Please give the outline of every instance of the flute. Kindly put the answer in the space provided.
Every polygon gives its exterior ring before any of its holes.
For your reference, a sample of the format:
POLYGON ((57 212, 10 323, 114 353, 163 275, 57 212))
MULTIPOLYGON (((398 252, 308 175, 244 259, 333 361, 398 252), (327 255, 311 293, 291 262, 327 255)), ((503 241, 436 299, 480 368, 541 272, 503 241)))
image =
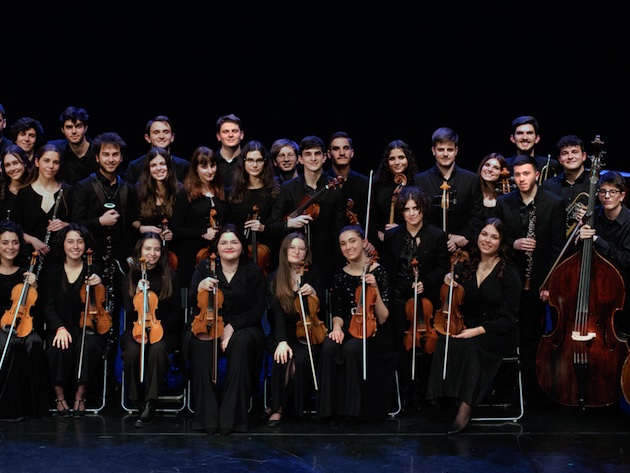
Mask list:
MULTIPOLYGON (((52 217, 51 221, 56 219, 57 214, 63 193, 63 188, 60 188, 56 199, 52 217)), ((43 266, 44 256, 40 254, 36 275, 37 279, 43 266)), ((49 243, 52 231, 49 229, 46 233, 44 243, 47 248, 49 248, 49 243)))

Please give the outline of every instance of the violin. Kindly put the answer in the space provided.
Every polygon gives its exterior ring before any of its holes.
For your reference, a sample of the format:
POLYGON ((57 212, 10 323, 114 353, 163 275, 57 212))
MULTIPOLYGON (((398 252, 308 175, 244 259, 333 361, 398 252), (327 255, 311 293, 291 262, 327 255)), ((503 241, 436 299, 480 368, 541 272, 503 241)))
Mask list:
POLYGON ((356 288, 355 295, 355 300, 356 306, 352 310, 351 318, 348 330, 353 337, 361 339, 365 339, 374 336, 377 330, 377 320, 374 314, 377 297, 377 293, 374 287, 366 285, 365 280, 365 276, 370 268, 378 257, 375 250, 367 262, 363 270, 362 283, 356 288))
MULTIPOLYGON (((219 230, 219 225, 216 217, 217 213, 216 209, 212 208, 209 213, 209 218, 208 222, 209 228, 215 229, 219 230)), ((199 264, 199 262, 209 257, 210 251, 210 245, 205 247, 198 251, 196 258, 196 263, 199 264)))
MULTIPOLYGON (((33 329, 33 318, 30 314, 30 310, 37 300, 38 295, 36 289, 28 283, 28 275, 24 277, 24 282, 14 286, 11 292, 11 299, 13 302, 13 306, 6 310, 0 321, 0 326, 6 332, 10 334, 15 334, 17 337, 22 338, 30 334, 33 329)), ((31 258, 29 273, 33 273, 37 262, 38 256, 38 252, 33 252, 31 258)))
POLYGON ((390 214, 389 222, 390 224, 394 223, 395 210, 395 206, 398 198, 398 196, 402 189, 406 186, 407 182, 407 178, 405 174, 401 173, 396 173, 394 176, 394 182, 397 184, 393 191, 391 199, 390 214))
POLYGON ((451 277, 451 284, 443 283, 440 292, 440 299, 442 303, 442 308, 435 313, 433 324, 435 329, 442 335, 450 335, 459 334, 465 327, 462 314, 458 310, 463 301, 465 293, 464 288, 459 284, 456 288, 453 284, 454 280, 454 269, 457 262, 467 261, 469 257, 468 253, 458 248, 451 256, 451 267, 450 271, 451 277))
MULTIPOLYGON (((271 250, 267 245, 257 242, 257 231, 251 231, 251 237, 252 243, 247 247, 248 255, 262 270, 265 277, 267 276, 270 257, 271 255, 271 250)), ((252 214, 248 216, 248 220, 259 220, 260 216, 260 206, 254 205, 252 209, 252 214)), ((247 239, 249 237, 250 229, 245 229, 245 235, 247 239)))
MULTIPOLYGON (((296 323, 296 335, 299 340, 308 340, 308 343, 317 345, 323 343, 328 331, 326 325, 317 316, 320 310, 320 302, 318 297, 314 295, 306 296, 306 304, 303 295, 299 293, 294 302, 297 314, 302 318, 296 323)), ((299 272, 300 278, 307 269, 305 264, 301 264, 299 272)))
POLYGON ((144 378, 144 355, 146 343, 149 342, 153 344, 159 342, 163 336, 163 328, 160 321, 156 318, 155 311, 158 306, 158 297, 154 292, 147 289, 146 258, 142 257, 140 260, 143 284, 142 291, 136 294, 133 299, 133 304, 135 309, 138 314, 138 320, 133 322, 133 328, 132 332, 134 340, 142 345, 140 353, 141 357, 140 362, 140 381, 142 382, 144 378))
MULTIPOLYGON (((202 291, 197 294, 197 304, 200 310, 191 323, 191 329, 194 335, 201 340, 213 340, 213 353, 212 380, 213 384, 217 384, 218 362, 218 353, 219 341, 224 332, 224 322, 222 317, 219 313, 224 301, 224 294, 218 287, 214 286, 212 291, 202 291)), ((216 271, 216 263, 217 257, 214 252, 209 256, 211 277, 217 280, 216 271)))
MULTIPOLYGON (((81 301, 86 305, 81 314, 79 321, 80 328, 88 327, 93 331, 102 335, 110 331, 112 324, 112 317, 103 305, 105 301, 107 292, 105 286, 102 284, 91 286, 86 283, 81 287, 80 293, 81 301)), ((89 248, 86 252, 87 258, 87 270, 88 278, 92 271, 93 250, 89 248)))
MULTIPOLYGON (((421 297, 422 317, 418 313, 418 293, 414 291, 414 296, 407 301, 405 305, 405 311, 407 318, 411 325, 409 329, 405 333, 405 350, 413 352, 412 365, 415 365, 415 354, 416 348, 419 348, 428 354, 434 353, 438 335, 437 331, 433 325, 433 303, 427 298, 421 297)), ((414 257, 411 263, 414 274, 414 279, 416 286, 418 282, 418 269, 419 263, 414 257)), ((412 379, 414 378, 415 372, 415 366, 412 366, 412 379)))
POLYGON ((352 225, 357 225, 358 223, 358 215, 354 212, 351 210, 354 206, 354 201, 350 198, 347 199, 346 215, 349 224, 352 225))
POLYGON ((311 196, 304 196, 301 200, 298 208, 286 216, 284 220, 289 220, 300 215, 310 215, 314 220, 319 216, 320 208, 320 204, 316 201, 323 193, 332 188, 341 187, 345 179, 341 176, 339 176, 329 181, 324 187, 323 187, 317 191, 311 196))
MULTIPOLYGON (((168 264, 170 268, 176 271, 178 267, 178 258, 176 254, 172 251, 168 251, 168 264)), ((168 229, 168 220, 165 218, 163 218, 162 223, 162 236, 168 229)), ((162 237, 162 243, 163 251, 167 249, 167 241, 162 237)))
MULTIPOLYGON (((33 330, 33 322, 30 313, 31 308, 37 300, 37 291, 28 282, 29 275, 27 274, 24 279, 23 283, 18 284, 12 289, 11 298, 13 302, 11 309, 6 310, 0 321, 0 327, 8 334, 0 361, 0 369, 1 369, 8 349, 11 336, 15 333, 20 338, 27 337, 33 330)), ((30 267, 28 273, 33 273, 38 256, 38 252, 32 252, 30 267)))

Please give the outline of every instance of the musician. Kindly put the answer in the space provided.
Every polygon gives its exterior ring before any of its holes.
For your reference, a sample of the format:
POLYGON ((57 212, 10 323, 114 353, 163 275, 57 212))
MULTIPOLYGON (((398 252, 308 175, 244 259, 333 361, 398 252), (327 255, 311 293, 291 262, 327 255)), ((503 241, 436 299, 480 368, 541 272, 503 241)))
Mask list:
POLYGON ((296 331, 298 322, 302 321, 302 314, 296 310, 296 302, 301 293, 305 306, 305 315, 309 315, 307 297, 312 296, 317 298, 320 304, 320 311, 323 315, 326 310, 321 310, 321 304, 325 304, 325 290, 318 267, 312 265, 305 236, 298 232, 292 232, 284 238, 280 247, 279 265, 276 270, 267 276, 267 295, 268 307, 267 316, 271 330, 268 339, 268 349, 273 357, 272 371, 270 380, 272 405, 265 412, 268 425, 272 427, 277 426, 290 408, 292 414, 301 417, 304 413, 306 402, 315 390, 313 374, 317 369, 321 344, 311 344, 310 351, 304 339, 298 340, 296 331))
POLYGON ((274 204, 265 229, 272 238, 282 239, 285 235, 297 229, 307 235, 307 241, 313 257, 322 272, 327 288, 331 287, 334 272, 342 266, 343 262, 336 239, 338 232, 347 223, 345 199, 341 190, 343 185, 329 185, 330 181, 323 169, 327 156, 325 146, 320 137, 310 135, 301 139, 298 159, 304 168, 304 174, 284 183, 274 204), (291 218, 287 217, 316 193, 320 194, 306 210, 318 209, 313 214, 306 212, 291 218))
POLYGON ((562 198, 565 208, 566 218, 566 237, 586 213, 588 201, 590 183, 589 174, 585 169, 585 163, 587 156, 583 140, 575 135, 565 135, 559 139, 556 146, 558 151, 558 160, 564 171, 542 182, 542 188, 554 193, 562 198))
POLYGON ((412 149, 407 143, 401 140, 394 140, 387 144, 373 179, 373 190, 371 214, 368 239, 373 243, 378 251, 382 253, 382 242, 384 238, 385 231, 404 222, 401 216, 391 212, 395 207, 396 198, 401 189, 407 184, 412 185, 413 177, 417 171, 416 159, 412 149))
POLYGON ((28 159, 26 152, 19 145, 10 144, 0 156, 0 220, 13 220, 14 210, 17 200, 17 193, 27 180, 32 163, 28 159))
MULTIPOLYGON (((477 174, 479 177, 483 198, 483 212, 484 220, 494 216, 494 212, 496 205, 496 199, 499 194, 503 193, 502 178, 501 174, 502 170, 508 168, 505 158, 499 153, 488 153, 481 161, 477 170, 477 174)), ((511 191, 509 178, 507 178, 507 192, 511 191)))
MULTIPOLYGON (((58 231, 67 226, 72 219, 71 211, 72 195, 72 188, 61 181, 59 171, 61 163, 61 154, 57 147, 51 144, 44 144, 35 152, 34 164, 24 185, 19 189, 16 199, 21 205, 14 205, 14 220, 21 225, 24 231, 24 237, 29 251, 37 251, 42 262, 46 261, 45 257, 49 251, 50 240, 58 231), (56 205, 59 197, 59 206, 56 205)), ((42 268, 53 262, 47 261, 42 268)))
MULTIPOLYGON (((184 331, 183 353, 189 363, 193 417, 191 421, 191 430, 227 435, 233 432, 246 432, 248 428, 248 412, 251 397, 257 392, 265 343, 262 325, 262 319, 266 304, 264 276, 261 269, 244 254, 245 242, 242 233, 232 224, 225 224, 218 232, 212 250, 218 258, 214 275, 211 271, 211 258, 206 258, 197 265, 189 287, 189 299, 196 308, 199 293, 219 288, 224 298, 218 312, 224 324, 223 334, 218 338, 209 339, 207 332, 201 338, 192 333, 190 320, 184 331), (219 357, 225 356, 227 360, 223 383, 218 377, 213 384, 213 372, 217 375, 218 359, 213 355, 216 348, 219 357)), ((198 310, 205 312, 206 308, 202 307, 198 310)))
POLYGON ((508 243, 515 252, 515 260, 523 285, 518 317, 519 331, 519 340, 525 400, 533 402, 545 402, 545 397, 538 383, 535 373, 536 352, 547 322, 547 309, 548 291, 539 289, 565 244, 565 213, 562 198, 538 186, 539 173, 536 166, 536 162, 531 156, 520 156, 515 161, 513 174, 517 188, 508 194, 501 195, 497 198, 496 215, 504 224, 508 243), (528 280, 530 289, 525 289, 528 280))
POLYGON ((181 340, 182 314, 180 285, 178 274, 169 267, 167 255, 163 248, 161 235, 147 231, 137 242, 134 252, 134 261, 122 284, 123 302, 126 315, 126 324, 125 331, 121 336, 120 341, 125 379, 129 386, 129 397, 133 404, 142 411, 135 423, 135 427, 143 427, 154 422, 157 401, 172 363, 170 356, 180 345, 181 340), (142 342, 138 329, 142 327, 142 316, 136 308, 142 307, 144 313, 144 294, 149 291, 157 295, 157 307, 153 308, 151 316, 158 320, 164 335, 156 342, 152 343, 149 339, 145 341, 143 357, 145 362, 143 382, 141 382, 141 369, 140 365, 142 342), (145 258, 146 277, 143 277, 143 265, 139 258, 145 258), (134 338, 134 322, 138 336, 134 338))
POLYGON ((197 263, 197 255, 199 251, 212 245, 219 228, 227 222, 228 208, 222 179, 219 172, 217 154, 206 146, 200 146, 193 151, 188 170, 184 179, 184 187, 179 193, 176 200, 171 225, 174 242, 178 249, 178 274, 183 287, 188 287, 197 263), (214 226, 210 214, 213 209, 216 214, 213 218, 214 226))
POLYGON ((412 353, 405 349, 405 332, 410 329, 410 323, 407 319, 405 305, 417 293, 419 298, 427 298, 436 310, 440 305, 440 292, 443 276, 450 268, 450 260, 445 233, 439 228, 427 222, 432 210, 432 200, 425 191, 414 186, 407 186, 401 191, 396 202, 396 213, 402 216, 404 224, 390 229, 385 232, 382 256, 382 262, 388 273, 391 290, 390 301, 390 318, 394 340, 394 346, 398 353, 398 373, 402 398, 403 409, 407 411, 424 398, 431 356, 419 349, 414 383, 412 383, 412 353), (414 257, 418 263, 418 283, 416 284, 412 264, 414 257))
POLYGON ((460 167, 456 164, 459 138, 457 133, 451 128, 444 127, 436 129, 432 135, 432 144, 431 151, 435 158, 435 166, 414 175, 413 185, 421 188, 434 199, 433 209, 442 211, 431 211, 428 222, 446 232, 448 249, 452 253, 458 249, 464 249, 480 226, 483 214, 483 198, 478 176, 473 172, 460 167))
POLYGON ((139 236, 148 232, 158 233, 169 250, 174 250, 173 233, 168 224, 172 219, 176 199, 183 186, 177 178, 170 152, 166 148, 152 147, 147 154, 141 169, 139 179, 136 185, 136 191, 131 195, 138 200, 134 204, 135 211, 131 226, 139 232, 139 236), (164 218, 167 222, 164 228, 164 218))
POLYGON ((387 271, 375 260, 371 260, 364 249, 364 233, 360 225, 350 225, 343 228, 339 235, 339 244, 344 257, 348 262, 344 268, 335 275, 332 296, 332 328, 323 343, 319 367, 320 386, 317 396, 317 417, 336 423, 340 415, 342 424, 353 424, 361 420, 384 420, 391 409, 393 397, 397 357, 389 322, 389 285, 387 271), (364 321, 370 314, 376 318, 376 329, 373 335, 365 339, 367 356, 363 357, 363 338, 357 338, 350 333, 352 313, 360 303, 356 300, 357 288, 363 284, 364 277, 367 291, 371 290, 375 295, 373 307, 364 307, 364 321), (364 362, 367 374, 364 380, 364 362))
MULTIPOLYGON (((15 331, 9 336, 11 324, 0 329, 0 351, 5 352, 0 373, 0 421, 19 421, 26 417, 40 418, 49 415, 49 379, 42 338, 35 330, 22 337, 17 337, 15 331)), ((20 303, 21 288, 16 286, 25 284, 37 288, 36 276, 27 266, 23 229, 12 220, 0 221, 0 314, 8 314, 12 324, 20 303), (20 289, 16 296, 13 291, 20 289)), ((18 323, 16 319, 14 330, 18 323)))
POLYGON ((287 138, 279 138, 273 142, 269 151, 271 161, 273 162, 275 170, 275 180, 280 186, 285 182, 301 174, 300 166, 298 161, 299 145, 294 141, 287 138))
POLYGON ((61 256, 48 269, 42 297, 44 303, 43 310, 46 321, 47 357, 51 380, 54 390, 57 414, 61 417, 74 417, 79 418, 85 415, 85 402, 87 393, 94 387, 97 370, 101 365, 108 338, 107 334, 103 335, 80 325, 82 314, 85 310, 85 299, 81 300, 81 290, 86 283, 92 287, 101 284, 100 268, 97 264, 89 268, 83 258, 87 249, 93 246, 93 236, 82 224, 70 223, 55 236, 50 254, 61 256), (66 394, 70 390, 75 393, 71 412, 66 394))
POLYGON ((121 288, 123 277, 128 267, 125 259, 132 254, 136 238, 130 224, 135 215, 134 196, 135 188, 120 177, 119 173, 126 149, 126 143, 117 133, 107 132, 96 136, 93 141, 98 171, 79 181, 74 187, 74 195, 72 205, 73 221, 83 224, 94 236, 93 261, 103 269, 103 283, 107 290, 106 308, 111 315, 113 323, 108 345, 108 385, 114 390, 120 383, 115 374, 115 366, 120 329, 120 315, 123 304, 121 288))
POLYGON ((608 171, 600 175, 597 186, 597 193, 600 203, 595 209, 593 225, 585 224, 580 229, 580 239, 584 240, 588 238, 593 238, 593 248, 616 267, 624 280, 626 293, 624 307, 622 312, 615 314, 615 328, 619 336, 627 340, 630 334, 630 211, 624 203, 626 195, 626 181, 622 174, 617 171, 608 171))
MULTIPOLYGON (((367 203, 369 184, 369 177, 351 168, 351 162, 354 157, 353 139, 345 132, 339 131, 332 134, 328 143, 327 155, 331 162, 331 166, 327 173, 330 178, 333 179, 339 176, 343 177, 344 181, 342 188, 346 198, 346 206, 356 217, 357 221, 365 223, 367 215, 367 203), (348 202, 349 198, 352 202, 352 208, 348 202)), ((355 223, 348 218, 348 224, 355 223)))
MULTIPOLYGON (((275 181, 273 166, 265 146, 259 141, 252 140, 244 145, 241 152, 243 159, 242 171, 234 174, 233 179, 234 185, 229 190, 227 198, 228 208, 228 221, 236 225, 238 229, 248 235, 251 243, 252 232, 256 232, 257 243, 270 244, 272 239, 265 234, 265 224, 270 214, 272 205, 279 193, 280 185, 275 181), (256 205, 259 209, 258 216, 253 219, 253 209, 256 205)), ((268 260, 271 270, 277 266, 277 250, 268 260)))
POLYGON ((539 124, 536 118, 532 116, 519 116, 514 119, 511 124, 511 129, 510 140, 514 145, 514 155, 506 158, 511 174, 513 171, 513 166, 517 157, 522 156, 529 156, 534 158, 536 162, 537 168, 540 172, 539 179, 539 183, 557 175, 562 171, 562 167, 556 159, 537 155, 535 151, 535 145, 539 143, 541 137, 539 133, 539 124))
MULTIPOLYGON (((428 400, 445 399, 456 399, 459 403, 457 415, 448 434, 459 433, 468 426, 474 406, 481 401, 498 371, 503 357, 513 354, 517 345, 517 327, 516 322, 522 285, 516 267, 512 265, 508 256, 509 249, 504 226, 501 221, 490 217, 480 231, 475 244, 470 246, 469 259, 456 263, 454 269, 455 279, 452 286, 464 288, 463 302, 459 308, 465 328, 457 334, 449 335, 448 350, 445 335, 439 335, 433 357, 426 396, 428 400), (447 369, 444 377, 444 365, 447 369)), ((451 285, 450 271, 444 278, 444 284, 451 285)))

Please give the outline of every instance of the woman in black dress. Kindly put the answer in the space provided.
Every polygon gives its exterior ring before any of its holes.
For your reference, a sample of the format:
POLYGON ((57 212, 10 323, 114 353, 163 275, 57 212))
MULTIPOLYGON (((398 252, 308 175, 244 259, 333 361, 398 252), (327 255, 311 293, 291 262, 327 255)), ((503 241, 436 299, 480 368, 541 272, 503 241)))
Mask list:
POLYGON ((218 311, 224 326, 221 336, 212 338, 210 331, 197 335, 192 333, 192 325, 198 316, 206 317, 207 305, 197 309, 197 314, 187 325, 184 331, 183 352, 189 362, 193 416, 190 429, 211 434, 219 432, 225 436, 233 432, 246 432, 248 428, 247 414, 252 396, 258 388, 264 349, 264 335, 262 327, 262 319, 266 304, 264 276, 261 269, 244 254, 245 243, 242 235, 233 224, 227 224, 218 231, 213 249, 219 261, 212 272, 212 257, 207 257, 198 264, 189 287, 189 298, 192 307, 198 307, 198 301, 212 297, 215 288, 220 290, 223 298, 222 304, 218 311), (218 357, 225 356, 227 363, 223 382, 218 375, 218 357))
MULTIPOLYGON (((507 254, 508 248, 503 224, 498 218, 489 218, 485 223, 478 235, 476 245, 472 245, 469 259, 456 264, 454 271, 455 276, 454 287, 461 286, 464 290, 463 302, 459 308, 465 327, 460 333, 449 336, 446 378, 442 379, 445 360, 446 335, 438 337, 430 373, 426 399, 455 399, 460 402, 457 414, 449 434, 458 433, 467 427, 471 417, 473 407, 481 401, 498 371, 502 358, 514 353, 517 345, 517 319, 522 283, 515 267, 510 264, 507 254)), ((445 284, 450 285, 452 276, 449 272, 444 279, 445 284)))

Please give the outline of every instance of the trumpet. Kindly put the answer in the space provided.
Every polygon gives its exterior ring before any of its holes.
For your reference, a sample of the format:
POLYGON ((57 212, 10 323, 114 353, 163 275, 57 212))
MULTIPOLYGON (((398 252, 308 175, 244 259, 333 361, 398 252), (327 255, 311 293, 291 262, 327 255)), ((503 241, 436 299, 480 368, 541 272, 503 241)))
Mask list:
POLYGON ((588 203, 589 194, 587 192, 583 191, 576 196, 573 200, 566 208, 566 229, 567 227, 565 238, 569 237, 573 231, 577 224, 580 219, 578 215, 579 211, 585 206, 579 199, 584 195, 588 203))
POLYGON ((548 154, 548 157, 546 165, 542 167, 540 171, 538 183, 538 185, 540 185, 546 180, 550 177, 555 177, 557 173, 555 168, 551 166, 550 162, 551 158, 551 154, 548 154), (549 175, 550 171, 552 172, 552 175, 549 175))

